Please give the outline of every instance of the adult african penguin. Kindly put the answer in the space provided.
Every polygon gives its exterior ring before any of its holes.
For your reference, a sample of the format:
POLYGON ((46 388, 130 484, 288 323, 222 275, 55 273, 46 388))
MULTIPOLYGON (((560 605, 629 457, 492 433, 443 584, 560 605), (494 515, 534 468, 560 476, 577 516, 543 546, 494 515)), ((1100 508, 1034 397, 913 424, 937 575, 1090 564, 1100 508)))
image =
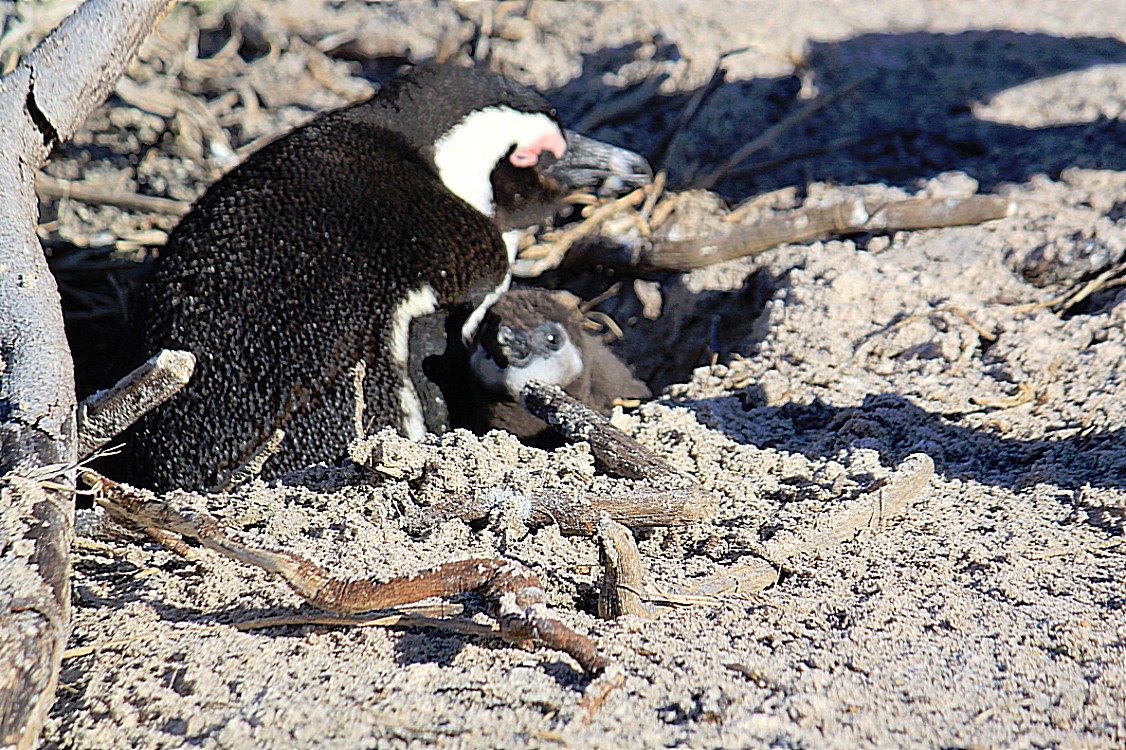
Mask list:
POLYGON ((610 349, 601 339, 584 329, 582 316, 574 296, 564 292, 528 288, 509 291, 489 308, 474 338, 470 353, 470 367, 474 375, 473 426, 474 430, 502 429, 518 436, 526 443, 543 447, 553 447, 562 441, 546 424, 523 409, 519 399, 519 392, 527 382, 535 380, 560 386, 569 394, 603 414, 609 414, 616 399, 643 399, 651 396, 651 392, 610 349))
POLYGON ((352 434, 353 392, 349 370, 360 360, 366 361, 365 402, 369 423, 394 425, 413 438, 425 429, 417 392, 408 373, 411 321, 439 309, 448 310, 462 339, 471 337, 490 303, 508 286, 511 254, 500 232, 544 217, 566 186, 567 137, 551 107, 538 95, 486 71, 428 64, 390 81, 370 100, 319 116, 260 150, 208 189, 171 234, 135 304, 133 365, 163 348, 188 349, 198 357, 194 378, 182 392, 141 420, 127 435, 122 478, 155 489, 206 489, 239 464, 279 428, 287 433, 280 452, 268 462, 266 476, 341 457, 352 434))

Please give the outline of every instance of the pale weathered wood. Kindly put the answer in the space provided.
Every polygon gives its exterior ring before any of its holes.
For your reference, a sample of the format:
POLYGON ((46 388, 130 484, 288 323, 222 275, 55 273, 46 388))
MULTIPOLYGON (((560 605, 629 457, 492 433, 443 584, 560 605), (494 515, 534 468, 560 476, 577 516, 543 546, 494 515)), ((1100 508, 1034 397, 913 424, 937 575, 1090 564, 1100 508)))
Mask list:
POLYGON ((888 477, 854 498, 840 503, 829 512, 813 518, 809 524, 794 530, 779 532, 764 544, 763 554, 768 559, 781 566, 790 558, 833 546, 853 537, 862 529, 875 528, 904 513, 909 503, 917 501, 924 496, 934 476, 934 462, 927 454, 917 453, 907 456, 888 477))
POLYGON ((176 394, 189 380, 194 371, 195 357, 190 352, 174 350, 162 350, 116 383, 112 388, 92 394, 78 405, 77 420, 78 458, 85 458, 112 440, 147 412, 176 394))
POLYGON ((606 517, 600 520, 598 527, 599 556, 603 574, 598 601, 598 615, 604 619, 613 619, 625 615, 633 615, 645 618, 655 617, 657 613, 649 600, 654 584, 644 563, 632 533, 627 527, 606 517))
POLYGON ((886 478, 854 498, 847 500, 796 529, 778 533, 763 545, 763 559, 747 558, 735 565, 724 566, 716 573, 681 584, 661 585, 652 580, 629 529, 606 518, 599 523, 598 536, 603 577, 599 600, 599 615, 608 619, 628 614, 644 617, 658 617, 679 607, 714 604, 723 599, 747 599, 776 584, 781 570, 796 556, 821 553, 853 537, 862 529, 878 527, 903 514, 909 505, 925 498, 934 473, 933 460, 924 453, 911 454, 886 478))
MULTIPOLYGON (((555 387, 533 382, 523 388, 534 414, 557 428, 570 440, 589 442, 597 465, 618 479, 597 476, 590 484, 561 487, 497 486, 493 480, 468 479, 468 491, 444 492, 417 505, 410 514, 427 526, 455 518, 472 524, 499 512, 505 504, 513 506, 521 520, 534 527, 556 524, 564 534, 593 535, 600 518, 605 515, 634 529, 686 525, 702 522, 713 514, 718 500, 700 486, 696 480, 677 471, 639 443, 612 426, 608 420, 555 387)), ((366 439, 353 441, 348 450, 353 461, 384 476, 412 481, 417 487, 445 459, 437 447, 413 442, 388 428, 366 439)))
POLYGON ((785 243, 806 243, 852 233, 869 232, 880 233, 977 224, 1011 215, 1013 202, 1000 195, 971 195, 951 198, 914 198, 880 204, 857 197, 834 205, 805 207, 769 216, 716 234, 679 240, 645 239, 633 243, 589 242, 573 248, 566 261, 569 266, 601 266, 628 272, 686 271, 742 257, 752 256, 785 243))
POLYGON ((4 476, 0 504, 0 689, 0 746, 33 747, 54 696, 59 664, 70 626, 69 547, 72 534, 74 466, 77 448, 73 366, 65 336, 58 292, 35 234, 38 215, 34 178, 54 144, 71 136, 105 95, 172 0, 89 0, 0 81, 0 476, 4 476))
POLYGON ((539 488, 525 493, 516 488, 478 488, 471 494, 452 493, 419 509, 419 520, 431 525, 455 518, 468 523, 480 522, 498 511, 503 502, 509 501, 519 509, 522 520, 533 528, 554 524, 566 535, 594 536, 600 518, 605 516, 636 530, 669 526, 683 526, 704 522, 715 512, 716 500, 692 481, 671 481, 665 479, 652 481, 632 480, 607 481, 588 488, 539 488))

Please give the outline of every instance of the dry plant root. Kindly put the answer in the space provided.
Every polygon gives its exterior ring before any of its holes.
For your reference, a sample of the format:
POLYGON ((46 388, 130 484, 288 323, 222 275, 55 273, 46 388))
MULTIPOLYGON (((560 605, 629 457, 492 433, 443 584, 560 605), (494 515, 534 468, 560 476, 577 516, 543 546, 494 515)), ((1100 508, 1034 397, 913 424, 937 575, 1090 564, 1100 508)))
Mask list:
POLYGON ((282 578, 301 597, 319 609, 335 613, 359 613, 416 602, 429 597, 475 592, 482 596, 499 623, 501 637, 514 644, 536 641, 572 656, 588 674, 599 674, 608 664, 588 638, 572 630, 556 618, 546 606, 543 586, 534 573, 515 561, 499 559, 471 559, 445 563, 430 570, 384 582, 367 579, 345 580, 335 578, 325 569, 311 561, 290 552, 267 549, 205 512, 178 510, 152 492, 117 483, 91 470, 83 470, 80 477, 94 489, 96 500, 114 518, 186 536, 223 555, 263 569, 282 578))

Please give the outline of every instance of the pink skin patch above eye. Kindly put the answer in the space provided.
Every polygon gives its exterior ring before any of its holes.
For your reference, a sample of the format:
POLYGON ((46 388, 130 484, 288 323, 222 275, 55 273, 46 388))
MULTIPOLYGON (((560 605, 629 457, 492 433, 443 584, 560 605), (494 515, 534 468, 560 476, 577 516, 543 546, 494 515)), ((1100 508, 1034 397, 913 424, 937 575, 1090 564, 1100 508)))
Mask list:
POLYGON ((510 155, 509 160, 512 165, 521 168, 533 167, 538 163, 541 153, 546 150, 551 152, 557 158, 561 158, 566 150, 566 143, 562 135, 556 132, 548 132, 534 141, 518 148, 510 155))

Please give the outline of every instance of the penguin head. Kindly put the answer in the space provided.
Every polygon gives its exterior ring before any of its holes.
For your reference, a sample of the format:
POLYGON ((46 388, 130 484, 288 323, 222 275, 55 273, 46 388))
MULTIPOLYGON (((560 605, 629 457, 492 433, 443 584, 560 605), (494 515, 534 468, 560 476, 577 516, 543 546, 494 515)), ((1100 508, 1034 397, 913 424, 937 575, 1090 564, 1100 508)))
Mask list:
POLYGON ((502 232, 538 223, 549 217, 565 191, 588 187, 615 192, 636 188, 651 181, 652 171, 643 156, 564 129, 554 109, 539 94, 487 70, 434 63, 421 65, 389 82, 371 102, 380 124, 400 132, 433 164, 446 187, 482 213, 494 219, 502 232))
POLYGON ((444 64, 422 64, 388 83, 373 100, 381 123, 402 133, 425 156, 431 160, 446 188, 485 215, 495 218, 508 210, 508 203, 535 190, 545 193, 540 202, 550 207, 562 193, 556 180, 541 181, 546 170, 565 155, 568 140, 553 108, 538 94, 489 71, 444 64), (515 181, 520 187, 499 192, 494 189, 495 182, 515 181))
POLYGON ((584 364, 579 342, 567 326, 577 320, 577 312, 568 309, 547 293, 516 290, 507 294, 489 309, 475 339, 470 358, 471 368, 482 385, 488 390, 516 401, 523 386, 531 380, 562 386, 568 386, 583 374, 584 364))

